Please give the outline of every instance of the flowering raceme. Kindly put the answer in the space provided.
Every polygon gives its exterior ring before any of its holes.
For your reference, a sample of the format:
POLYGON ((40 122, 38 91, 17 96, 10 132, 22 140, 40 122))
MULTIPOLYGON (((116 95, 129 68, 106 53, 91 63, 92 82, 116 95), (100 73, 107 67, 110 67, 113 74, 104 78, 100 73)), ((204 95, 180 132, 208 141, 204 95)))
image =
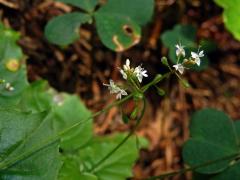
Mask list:
POLYGON ((128 95, 126 91, 123 89, 122 89, 116 85, 112 79, 110 79, 109 82, 109 84, 104 84, 102 85, 107 86, 110 92, 110 94, 117 94, 116 97, 117 99, 121 99, 122 95, 128 95))
MULTIPOLYGON (((119 70, 122 75, 123 79, 125 79, 130 85, 134 87, 137 86, 134 82, 132 85, 132 81, 135 82, 135 80, 141 83, 143 79, 143 77, 148 77, 147 72, 147 70, 146 70, 140 65, 134 68, 131 68, 130 65, 130 60, 128 59, 126 59, 126 63, 124 64, 122 70, 120 67, 119 70)), ((110 79, 109 84, 104 84, 102 85, 107 86, 111 94, 117 94, 116 97, 117 99, 121 99, 121 97, 127 95, 127 92, 123 89, 116 85, 113 80, 110 79)))
POLYGON ((176 54, 178 61, 177 59, 177 64, 173 65, 173 68, 181 74, 183 74, 187 64, 198 64, 196 65, 200 66, 201 62, 200 58, 203 57, 204 57, 204 52, 203 50, 199 52, 195 53, 197 52, 191 52, 191 57, 189 58, 185 58, 183 62, 181 63, 179 63, 179 59, 180 61, 181 57, 185 57, 186 53, 185 54, 184 46, 180 45, 182 44, 178 44, 174 47, 176 47, 176 54))

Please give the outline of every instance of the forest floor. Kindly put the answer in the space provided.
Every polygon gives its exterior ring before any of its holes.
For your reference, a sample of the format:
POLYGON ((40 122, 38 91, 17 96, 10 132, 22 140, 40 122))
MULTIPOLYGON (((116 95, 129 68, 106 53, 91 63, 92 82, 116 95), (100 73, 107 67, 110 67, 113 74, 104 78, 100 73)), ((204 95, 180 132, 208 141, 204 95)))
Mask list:
MULTIPOLYGON (((166 71, 160 60, 162 56, 167 55, 167 49, 163 47, 159 38, 161 33, 177 24, 191 24, 197 27, 197 39, 206 38, 211 40, 217 44, 218 49, 210 54, 210 65, 207 70, 200 72, 186 72, 185 76, 188 80, 192 87, 187 89, 180 84, 174 76, 167 82, 162 84, 168 92, 165 97, 159 97, 153 90, 147 94, 148 100, 148 105, 143 120, 136 134, 146 136, 150 143, 149 149, 141 151, 141 156, 137 164, 134 168, 135 177, 145 177, 183 168, 183 162, 181 158, 181 146, 189 136, 188 128, 190 116, 194 111, 207 107, 213 107, 224 111, 229 114, 232 119, 240 119, 239 109, 240 105, 240 60, 240 43, 233 39, 232 35, 225 30, 222 20, 222 10, 209 0, 204 1, 198 0, 191 1, 187 0, 176 1, 172 0, 156 0, 154 19, 144 28, 142 41, 138 45, 122 53, 115 53, 104 47, 97 36, 96 29, 88 25, 83 26, 80 31, 81 38, 72 45, 64 49, 52 45, 45 39, 43 34, 46 23, 53 17, 73 10, 70 6, 50 0, 0 0, 0 14, 5 25, 9 26, 21 33, 19 44, 28 58, 28 74, 29 80, 46 79, 55 88, 59 90, 77 94, 82 98, 88 108, 94 112, 100 110, 106 105, 114 101, 115 97, 112 97, 102 84, 107 83, 110 78, 114 80, 121 81, 118 67, 125 63, 125 58, 130 58, 133 64, 142 64, 147 69, 151 79, 158 73, 166 71)), ((122 123, 120 113, 117 108, 113 108, 108 112, 101 115, 94 120, 96 133, 102 135, 117 132, 127 131, 130 127, 122 123)), ((191 175, 187 174, 172 179, 190 179, 191 175)), ((126 109, 132 109, 132 104, 128 103, 126 109)))

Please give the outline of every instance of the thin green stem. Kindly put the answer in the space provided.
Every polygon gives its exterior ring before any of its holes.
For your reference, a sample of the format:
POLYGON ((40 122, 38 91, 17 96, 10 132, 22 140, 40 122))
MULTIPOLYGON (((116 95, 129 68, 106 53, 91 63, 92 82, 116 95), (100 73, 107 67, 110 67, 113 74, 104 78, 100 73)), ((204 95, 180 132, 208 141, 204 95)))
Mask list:
MULTIPOLYGON (((90 117, 83 121, 80 121, 74 124, 68 128, 45 140, 46 141, 39 142, 36 146, 32 147, 29 151, 24 152, 18 156, 8 159, 6 159, 0 162, 0 170, 3 170, 8 168, 16 163, 21 160, 42 149, 59 140, 61 137, 62 136, 67 133, 71 130, 78 126, 87 122, 97 116, 103 113, 108 111, 110 109, 115 106, 117 106, 123 103, 134 96, 132 92, 131 94, 127 96, 122 99, 111 104, 105 108, 95 113, 90 117)), ((160 81, 154 83, 154 79, 153 81, 141 88, 142 92, 145 92, 150 86, 154 85, 160 81)), ((160 79, 162 80, 170 75, 167 73, 160 79)), ((118 149, 121 145, 117 148, 118 149)), ((127 137, 126 141, 128 139, 127 137)), ((124 143, 125 142, 121 143, 124 144, 124 143)))
POLYGON ((93 166, 90 171, 90 172, 94 172, 97 168, 98 167, 103 163, 112 155, 129 139, 134 133, 138 126, 144 114, 146 106, 146 100, 147 99, 143 98, 143 108, 139 117, 136 119, 136 123, 134 127, 122 141, 113 149, 100 160, 95 164, 93 166))
POLYGON ((183 174, 189 171, 191 171, 195 170, 199 168, 205 167, 216 163, 219 162, 231 159, 233 159, 238 156, 240 155, 239 151, 238 153, 234 153, 224 157, 220 158, 210 161, 194 166, 186 168, 181 169, 176 171, 165 173, 162 174, 157 176, 153 176, 148 178, 142 178, 137 180, 155 180, 159 179, 168 178, 179 174, 183 174))
POLYGON ((23 159, 45 147, 46 147, 54 142, 58 141, 62 136, 68 132, 76 127, 85 123, 97 116, 107 111, 112 108, 112 107, 117 106, 123 103, 129 99, 133 96, 133 93, 124 98, 111 104, 105 108, 95 113, 94 114, 83 121, 80 121, 65 129, 54 136, 51 137, 46 140, 41 142, 37 144, 37 146, 32 147, 30 150, 25 152, 20 155, 7 160, 4 160, 0 162, 0 170, 2 170, 6 169, 17 162, 23 159))
POLYGON ((158 83, 164 79, 167 78, 172 74, 173 74, 172 70, 171 72, 166 73, 160 77, 157 81, 154 80, 149 83, 146 85, 142 87, 142 91, 145 92, 152 86, 156 85, 158 83))

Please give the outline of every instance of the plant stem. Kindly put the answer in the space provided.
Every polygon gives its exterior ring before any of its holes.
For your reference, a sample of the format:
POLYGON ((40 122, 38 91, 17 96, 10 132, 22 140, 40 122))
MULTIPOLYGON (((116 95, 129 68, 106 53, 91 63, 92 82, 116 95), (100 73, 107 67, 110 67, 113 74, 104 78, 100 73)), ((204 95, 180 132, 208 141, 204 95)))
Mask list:
POLYGON ((161 175, 149 177, 150 178, 146 178, 136 179, 139 180, 155 180, 160 179, 167 178, 180 174, 184 174, 186 172, 195 170, 199 168, 205 167, 216 163, 222 161, 231 159, 235 158, 235 157, 240 155, 239 151, 238 153, 234 153, 224 157, 210 161, 208 161, 204 163, 197 165, 196 165, 192 167, 185 168, 175 171, 161 174, 161 175))
POLYGON ((93 171, 97 169, 97 167, 98 167, 103 163, 112 155, 129 139, 134 133, 138 126, 144 114, 146 106, 146 100, 144 97, 143 102, 143 108, 141 112, 141 115, 136 119, 136 123, 134 127, 122 141, 113 149, 100 160, 95 164, 93 166, 90 171, 91 172, 95 172, 93 171))
MULTIPOLYGON (((80 121, 74 124, 68 128, 60 132, 44 141, 40 142, 38 142, 36 146, 32 147, 29 151, 26 151, 21 154, 18 156, 8 159, 6 159, 0 162, 0 171, 8 168, 13 165, 19 161, 24 159, 36 152, 58 141, 61 137, 62 136, 67 133, 71 130, 80 125, 85 123, 99 115, 103 113, 108 111, 110 109, 115 106, 117 106, 123 103, 134 96, 132 92, 131 94, 127 96, 120 100, 113 103, 101 110, 95 113, 90 117, 83 121, 80 121)), ((159 82, 154 82, 154 80, 148 84, 144 86, 141 88, 142 92, 144 92, 150 87, 153 85, 154 85, 159 82)), ((126 136, 126 140, 123 142, 120 143, 115 149, 110 155, 114 153, 124 142, 131 136, 134 131, 131 133, 130 131, 129 135, 130 134, 128 138, 126 136)), ((169 73, 164 74, 160 80, 161 81, 162 80, 170 75, 169 73)), ((102 162, 106 160, 109 156, 104 160, 102 162)), ((99 166, 101 164, 100 162, 99 166)))

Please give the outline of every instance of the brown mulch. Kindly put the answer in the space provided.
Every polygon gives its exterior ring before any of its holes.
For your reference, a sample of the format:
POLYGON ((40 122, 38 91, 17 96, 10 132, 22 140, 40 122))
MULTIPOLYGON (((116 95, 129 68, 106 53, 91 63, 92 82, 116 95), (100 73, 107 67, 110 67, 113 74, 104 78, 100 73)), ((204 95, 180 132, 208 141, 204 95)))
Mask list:
MULTIPOLYGON (((47 79, 52 86, 61 91, 78 94, 92 111, 97 111, 114 100, 101 84, 108 82, 109 77, 115 80, 121 80, 117 67, 124 63, 126 57, 131 58, 134 64, 143 64, 153 79, 155 74, 166 71, 160 62, 161 57, 167 54, 166 49, 160 44, 159 37, 163 31, 172 27, 177 23, 189 23, 198 27, 198 39, 205 38, 213 40, 218 46, 218 50, 210 54, 211 66, 204 72, 187 72, 185 76, 193 87, 185 90, 174 78, 162 85, 168 90, 166 98, 158 97, 155 91, 148 92, 148 105, 141 125, 137 133, 148 138, 150 142, 150 149, 141 151, 141 157, 134 169, 135 177, 146 177, 163 173, 168 171, 181 169, 184 165, 181 156, 181 148, 183 143, 189 136, 188 130, 190 115, 195 111, 205 107, 212 107, 223 110, 234 119, 240 119, 239 109, 240 105, 240 60, 240 44, 225 30, 221 16, 222 11, 210 0, 203 1, 197 0, 192 1, 188 0, 177 1, 173 0, 156 0, 155 14, 152 22, 144 28, 144 35, 140 44, 122 53, 114 53, 103 46, 100 41, 93 26, 85 25, 80 30, 81 38, 68 48, 62 49, 47 42, 43 35, 44 27, 51 18, 66 12, 72 11, 72 7, 50 0, 0 0, 0 14, 5 25, 13 28, 21 33, 21 39, 19 43, 28 57, 28 76, 30 81, 42 78, 47 79)), ((95 133, 104 134, 121 131, 126 131, 130 128, 121 122, 121 114, 117 108, 113 108, 108 113, 101 115, 95 119, 95 133)), ((191 174, 181 175, 171 179, 191 179, 191 174)), ((130 102, 127 106, 132 106, 130 102)))

